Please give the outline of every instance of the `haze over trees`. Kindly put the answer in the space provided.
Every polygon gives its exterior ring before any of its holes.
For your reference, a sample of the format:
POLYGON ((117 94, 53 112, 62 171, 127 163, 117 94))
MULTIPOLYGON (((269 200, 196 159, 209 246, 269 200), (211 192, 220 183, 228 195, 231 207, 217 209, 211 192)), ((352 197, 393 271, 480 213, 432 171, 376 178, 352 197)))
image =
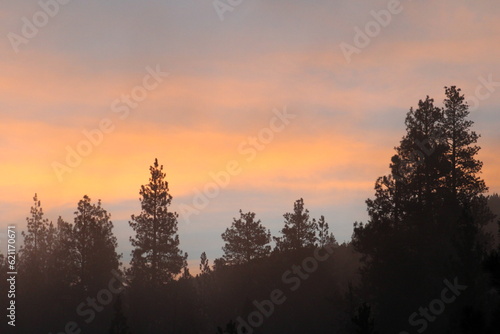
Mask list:
MULTIPOLYGON (((293 210, 284 214, 279 236, 273 236, 254 212, 239 211, 239 217, 228 218, 227 227, 221 234, 223 256, 211 262, 204 251, 199 257, 199 274, 193 277, 187 267, 187 253, 181 250, 177 213, 171 210, 172 198, 163 168, 156 158, 150 169, 150 179, 139 189, 141 212, 132 215, 129 223, 135 233, 130 238, 132 259, 130 264, 121 265, 111 216, 100 201, 94 202, 86 194, 77 204, 72 223, 60 217, 54 223, 45 218, 42 203, 36 194, 22 236, 24 243, 19 253, 17 298, 18 316, 16 329, 18 333, 63 333, 69 324, 83 333, 244 333, 286 333, 485 333, 497 333, 500 328, 500 258, 499 233, 500 198, 497 193, 487 196, 487 185, 481 177, 482 162, 478 158, 480 136, 474 132, 468 106, 459 87, 445 87, 443 105, 439 107, 429 95, 408 111, 405 121, 406 130, 388 164, 388 174, 376 178, 373 198, 365 200, 369 221, 354 224, 352 241, 339 245, 324 216, 312 218, 301 197, 293 203, 293 210)), ((7 258, 0 254, 0 291, 7 291, 7 258)), ((12 330, 3 322, 0 327, 2 333, 12 330)), ((6 303, 5 293, 0 301, 6 303)))
MULTIPOLYGON (((19 253, 18 269, 19 275, 18 295, 19 313, 18 325, 24 332, 49 331, 54 324, 70 318, 79 304, 74 302, 91 296, 108 284, 113 270, 118 271, 120 255, 116 253, 117 242, 112 230, 113 226, 108 213, 102 208, 100 200, 97 204, 92 204, 90 198, 86 195, 78 203, 73 225, 59 217, 56 226, 45 218, 41 203, 35 193, 34 203, 27 221, 27 230, 22 235, 25 243, 19 253)), ((102 319, 95 321, 94 326, 106 326, 102 319)))

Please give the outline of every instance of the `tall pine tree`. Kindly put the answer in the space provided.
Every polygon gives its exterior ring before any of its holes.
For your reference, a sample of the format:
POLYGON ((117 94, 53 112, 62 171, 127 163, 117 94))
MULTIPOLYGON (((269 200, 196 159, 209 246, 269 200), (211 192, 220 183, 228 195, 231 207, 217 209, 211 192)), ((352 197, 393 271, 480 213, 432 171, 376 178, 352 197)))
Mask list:
POLYGON ((48 270, 48 263, 52 244, 50 239, 53 232, 53 226, 48 220, 44 218, 44 213, 37 195, 36 193, 33 198, 34 204, 30 209, 31 216, 27 218, 27 231, 22 233, 24 240, 24 244, 21 249, 20 254, 21 258, 20 267, 21 271, 25 271, 27 275, 34 275, 40 278, 42 278, 45 283, 48 270))
POLYGON ((44 214, 39 197, 35 194, 33 199, 34 203, 30 211, 30 216, 26 218, 27 224, 27 231, 21 233, 24 238, 24 244, 19 253, 19 278, 18 282, 19 288, 16 293, 18 297, 17 300, 19 311, 19 327, 29 330, 36 328, 44 328, 45 319, 49 316, 48 307, 44 307, 44 305, 50 297, 49 292, 49 286, 53 273, 50 266, 50 260, 52 256, 52 237, 54 233, 53 225, 48 220, 44 218, 44 214))
POLYGON ((141 211, 140 215, 132 215, 132 219, 129 223, 137 235, 130 238, 133 248, 130 272, 136 280, 156 286, 160 286, 173 280, 181 271, 187 257, 179 248, 178 225, 178 213, 169 211, 172 197, 169 193, 168 183, 165 179, 165 174, 157 159, 155 159, 154 165, 149 168, 151 176, 148 184, 141 186, 140 193, 141 211))
MULTIPOLYGON (((470 128, 473 123, 467 119, 468 112, 459 88, 445 88, 446 97, 444 110, 434 106, 434 100, 428 97, 420 101, 417 109, 410 109, 406 118, 406 134, 401 141, 391 162, 391 174, 379 178, 375 185, 375 198, 366 200, 370 219, 367 224, 355 224, 353 242, 355 249, 363 255, 363 276, 366 297, 377 306, 381 325, 387 331, 396 331, 405 328, 408 317, 419 304, 432 299, 434 294, 442 289, 443 279, 456 277, 471 287, 481 280, 480 266, 483 243, 480 226, 492 218, 482 194, 486 188, 479 175, 482 165, 475 157, 479 150, 475 144, 478 137, 470 128)), ((446 327, 446 317, 442 317, 432 325, 436 332, 446 327)), ((482 293, 469 289, 466 294, 482 293)), ((468 300, 464 295, 463 302, 468 300)))
POLYGON ((446 155, 449 161, 451 170, 446 179, 446 185, 451 190, 453 195, 463 202, 475 197, 485 192, 487 188, 484 181, 478 175, 481 171, 483 163, 475 158, 480 149, 476 144, 479 136, 476 132, 471 130, 473 122, 467 118, 469 115, 469 108, 460 89, 455 86, 445 87, 446 98, 444 101, 445 106, 444 111, 443 131, 445 135, 448 148, 446 155))

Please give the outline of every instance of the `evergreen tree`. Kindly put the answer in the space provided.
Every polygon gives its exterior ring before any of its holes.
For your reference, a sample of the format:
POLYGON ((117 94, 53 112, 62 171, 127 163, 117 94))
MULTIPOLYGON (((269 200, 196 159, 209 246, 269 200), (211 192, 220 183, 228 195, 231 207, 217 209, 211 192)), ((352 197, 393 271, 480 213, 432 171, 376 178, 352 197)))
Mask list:
POLYGON ((54 274, 53 277, 53 285, 60 288, 67 288, 74 285, 80 279, 78 279, 80 271, 77 268, 77 259, 76 238, 74 237, 73 226, 72 224, 67 222, 61 217, 59 217, 57 223, 56 229, 54 237, 53 252, 51 262, 51 270, 54 274))
POLYGON ((270 254, 271 246, 267 244, 271 241, 270 231, 262 225, 260 220, 255 220, 255 213, 252 212, 244 213, 240 210, 240 219, 233 218, 233 222, 230 228, 227 228, 225 232, 221 235, 225 243, 223 249, 224 253, 223 257, 226 263, 232 265, 246 263, 254 259, 265 257, 270 254))
POLYGON ((200 257, 201 262, 200 263, 199 267, 200 271, 200 275, 209 274, 211 273, 211 268, 210 268, 208 259, 205 252, 203 252, 200 257))
POLYGON ((129 223, 137 235, 130 239, 133 247, 130 273, 138 280, 157 286, 167 283, 180 273, 187 256, 179 249, 179 245, 177 213, 168 211, 173 197, 169 193, 168 183, 165 179, 165 174, 157 159, 155 159, 154 165, 150 167, 151 176, 147 185, 141 186, 140 197, 142 212, 138 215, 132 215, 132 219, 129 223))
POLYGON ((213 270, 216 271, 216 272, 225 268, 227 268, 227 264, 226 260, 222 257, 223 258, 216 258, 214 261, 213 266, 213 270))
MULTIPOLYGON (((480 265, 484 246, 481 226, 493 218, 481 193, 486 190, 484 183, 477 175, 483 165, 474 158, 480 148, 475 146, 478 136, 468 128, 473 124, 466 119, 468 113, 459 90, 453 87, 446 90, 445 110, 435 107, 431 98, 419 101, 419 106, 416 110, 410 109, 406 118, 407 132, 396 151, 391 164, 391 175, 379 177, 375 185, 375 198, 366 200, 370 219, 367 224, 355 224, 353 242, 355 249, 363 255, 363 277, 366 294, 377 306, 385 330, 398 330, 407 323, 407 317, 415 307, 432 297, 433 293, 442 289, 443 279, 447 277, 458 277, 468 285, 478 287, 476 293, 481 293, 479 284, 481 273, 480 265), (388 322, 389 316, 397 321, 388 322)), ((438 331, 444 327, 446 316, 432 325, 438 331)), ((467 293, 470 297, 474 293, 471 288, 467 293)))
POLYGON ((58 295, 55 293, 62 292, 66 286, 59 284, 57 268, 55 264, 56 256, 56 242, 57 228, 50 222, 44 218, 44 213, 36 193, 33 199, 34 203, 30 211, 31 215, 27 219, 27 231, 22 233, 24 240, 24 244, 20 250, 19 271, 19 289, 17 293, 19 305, 19 327, 26 331, 32 331, 35 329, 45 331, 48 320, 58 317, 54 311, 56 302, 58 295))
POLYGON ((197 289, 197 294, 199 299, 199 303, 202 307, 201 313, 204 318, 208 318, 206 308, 212 292, 209 287, 212 285, 214 277, 210 275, 211 271, 207 257, 205 251, 201 255, 201 262, 199 266, 201 274, 197 275, 197 279, 195 285, 197 289))
POLYGON ((44 309, 50 316, 45 317, 47 322, 57 323, 59 321, 63 321, 72 316, 74 306, 81 302, 82 297, 79 282, 79 272, 77 262, 75 242, 72 224, 66 222, 59 216, 56 226, 49 227, 49 239, 52 246, 48 266, 48 283, 45 288, 46 293, 43 302, 45 304, 44 309))
POLYGON ((50 239, 53 232, 53 226, 44 216, 43 210, 36 193, 33 198, 34 202, 34 206, 31 207, 31 216, 27 218, 27 231, 22 233, 24 240, 24 244, 20 251, 20 270, 29 276, 33 275, 42 278, 45 283, 48 270, 48 263, 50 255, 51 245, 50 239))
POLYGON ((453 195, 463 202, 483 193, 487 190, 485 183, 478 175, 480 173, 483 163, 475 158, 480 149, 476 144, 479 137, 471 128, 474 123, 468 119, 469 113, 468 106, 460 89, 455 86, 445 87, 446 98, 444 101, 445 106, 444 113, 443 131, 445 134, 448 150, 446 156, 450 164, 451 172, 447 175, 446 184, 449 189, 451 189, 453 195))
POLYGON ((315 233, 317 228, 315 221, 311 221, 309 215, 309 211, 304 208, 304 202, 302 198, 294 202, 294 213, 285 213, 283 217, 285 218, 285 225, 281 232, 284 236, 280 237, 274 237, 276 244, 276 248, 281 251, 296 250, 307 247, 313 247, 316 241, 315 233))
MULTIPOLYGON (((97 204, 92 204, 89 197, 86 195, 79 202, 75 215, 72 235, 74 244, 78 285, 86 292, 93 291, 101 288, 106 285, 111 275, 112 270, 118 270, 120 256, 116 253, 117 241, 112 231, 113 225, 106 210, 101 207, 101 202, 99 199, 97 204)), ((61 227, 66 228, 65 224, 61 223, 61 227)))
POLYGON ((411 108, 406 117, 405 121, 407 133, 402 139, 399 147, 395 147, 397 154, 393 156, 391 165, 392 177, 385 180, 381 179, 379 185, 383 187, 384 183, 395 198, 389 204, 388 208, 386 203, 382 209, 386 209, 396 221, 415 211, 424 210, 432 210, 439 189, 443 188, 445 177, 449 170, 449 166, 443 154, 447 150, 443 128, 443 111, 434 105, 434 100, 428 96, 424 101, 420 100, 417 109, 411 108))
POLYGON ((318 224, 316 226, 318 231, 318 235, 317 239, 318 247, 323 247, 330 244, 334 245, 338 245, 338 244, 333 234, 329 232, 329 226, 327 222, 325 220, 324 216, 320 216, 320 218, 316 224, 318 224))
POLYGON ((184 280, 188 279, 193 278, 193 277, 190 272, 188 267, 187 266, 183 266, 182 271, 181 279, 186 279, 184 280))

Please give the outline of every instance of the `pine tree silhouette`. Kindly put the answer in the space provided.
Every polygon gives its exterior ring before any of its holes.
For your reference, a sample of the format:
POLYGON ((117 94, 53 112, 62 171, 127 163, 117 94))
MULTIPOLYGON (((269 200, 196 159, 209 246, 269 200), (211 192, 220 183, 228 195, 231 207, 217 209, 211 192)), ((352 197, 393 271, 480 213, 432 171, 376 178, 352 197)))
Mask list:
POLYGON ((281 231, 282 237, 273 237, 276 243, 276 250, 283 251, 296 250, 314 246, 317 240, 316 237, 316 232, 317 228, 315 220, 310 221, 309 211, 304 208, 304 200, 301 198, 294 202, 294 209, 293 213, 285 213, 283 216, 285 220, 285 225, 281 231))
POLYGON ((227 228, 225 232, 221 235, 225 243, 223 249, 224 253, 223 258, 228 265, 247 263, 252 260, 265 257, 269 255, 271 250, 269 243, 271 240, 271 232, 263 226, 260 220, 256 220, 253 212, 244 213, 240 209, 240 219, 233 218, 233 222, 230 228, 227 228))
POLYGON ((131 266, 129 273, 142 282, 157 287, 173 281, 175 276, 181 273, 187 257, 179 248, 178 223, 178 214, 169 210, 172 199, 162 166, 156 158, 154 164, 150 169, 151 176, 148 184, 142 186, 140 191, 141 211, 140 215, 132 215, 130 225, 135 232, 135 236, 130 238, 133 248, 131 266))

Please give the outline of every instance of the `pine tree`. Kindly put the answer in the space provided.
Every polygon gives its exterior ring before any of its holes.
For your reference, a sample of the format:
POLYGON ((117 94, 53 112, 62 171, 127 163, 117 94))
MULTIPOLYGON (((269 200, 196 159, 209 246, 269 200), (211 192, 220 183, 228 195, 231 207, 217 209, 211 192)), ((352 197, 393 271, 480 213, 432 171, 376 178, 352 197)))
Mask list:
POLYGON ((77 259, 76 238, 74 237, 73 226, 72 224, 65 221, 62 217, 58 217, 57 225, 55 228, 55 232, 53 246, 53 252, 51 262, 51 270, 53 273, 53 285, 60 288, 67 288, 75 284, 80 279, 78 279, 80 271, 77 268, 77 259))
MULTIPOLYGON (((397 330, 406 323, 385 322, 389 315, 394 319, 405 319, 415 306, 432 297, 431 292, 441 289, 443 277, 458 276, 469 285, 481 275, 480 261, 483 251, 481 226, 492 218, 482 193, 486 188, 483 181, 478 177, 482 164, 474 159, 480 147, 473 146, 479 137, 469 128, 473 124, 466 119, 468 113, 459 89, 446 88, 445 110, 435 107, 431 98, 419 101, 419 106, 416 110, 410 109, 406 118, 406 134, 401 141, 391 162, 391 174, 378 178, 375 187, 375 198, 366 201, 370 219, 367 224, 355 224, 353 242, 355 249, 362 254, 364 265, 362 273, 365 286, 376 303, 385 331, 397 330)), ((439 325, 434 324, 434 328, 439 332, 439 325)))
POLYGON ((27 231, 22 233, 24 240, 24 245, 21 249, 20 253, 19 270, 19 288, 17 294, 20 308, 19 312, 20 316, 20 321, 25 330, 30 331, 36 329, 44 329, 46 318, 51 314, 55 293, 54 286, 56 275, 54 270, 55 248, 55 238, 57 231, 51 222, 44 218, 44 213, 36 193, 34 197, 34 203, 30 211, 31 215, 27 219, 27 231))
POLYGON ((187 266, 183 266, 182 271, 181 279, 184 279, 185 280, 193 278, 193 277, 190 272, 188 267, 187 266))
POLYGON ((31 207, 31 216, 27 218, 27 231, 22 233, 24 240, 24 244, 20 251, 21 261, 20 260, 21 271, 25 271, 27 275, 34 275, 37 277, 46 278, 48 269, 47 267, 50 254, 50 250, 51 244, 49 239, 50 235, 53 231, 51 224, 44 216, 43 210, 36 193, 33 198, 34 202, 34 206, 31 207))
POLYGON ((246 263, 254 259, 265 257, 270 254, 271 246, 267 244, 271 241, 270 231, 262 225, 260 220, 255 220, 255 213, 252 212, 244 213, 240 210, 240 219, 233 218, 233 222, 230 228, 227 228, 225 232, 221 235, 225 243, 223 249, 224 253, 223 257, 226 263, 232 265, 246 263))
POLYGON ((140 197, 142 212, 138 215, 132 215, 132 219, 129 223, 136 234, 134 238, 130 238, 133 247, 130 273, 138 280, 158 286, 167 283, 180 273, 187 256, 179 248, 179 238, 177 234, 178 226, 178 213, 168 211, 173 197, 169 194, 168 183, 165 179, 165 174, 157 159, 155 159, 154 165, 150 167, 151 176, 147 185, 141 186, 140 197))
POLYGON ((210 268, 208 259, 205 252, 203 252, 200 257, 200 263, 199 267, 200 271, 200 275, 209 274, 211 273, 211 268, 210 268))
POLYGON ((411 108, 406 117, 405 121, 407 133, 400 142, 400 146, 396 148, 397 154, 393 157, 391 166, 394 183, 392 190, 395 197, 393 204, 394 208, 390 211, 396 220, 404 218, 408 211, 420 210, 424 208, 431 210, 436 199, 434 195, 438 194, 438 189, 443 188, 444 182, 444 177, 449 170, 449 166, 444 156, 446 148, 443 126, 444 119, 442 110, 434 105, 434 100, 428 96, 424 101, 420 100, 416 109, 411 108))
POLYGON ((282 237, 274 237, 277 245, 277 249, 281 251, 296 250, 307 247, 313 247, 316 241, 315 233, 317 228, 315 221, 311 221, 309 215, 309 211, 304 208, 304 202, 302 198, 294 202, 294 213, 285 213, 283 217, 285 218, 285 225, 281 231, 283 235, 282 237))
POLYGON ((200 263, 199 267, 200 269, 200 273, 197 277, 196 283, 195 285, 198 291, 197 293, 199 300, 200 305, 203 305, 202 310, 204 317, 207 317, 207 310, 206 312, 207 303, 210 298, 210 296, 213 291, 211 291, 210 287, 213 283, 214 277, 210 275, 212 271, 209 265, 209 262, 205 252, 203 252, 200 257, 200 263))
POLYGON ((325 220, 324 216, 320 216, 320 218, 317 222, 318 238, 317 237, 318 247, 324 247, 327 245, 338 245, 338 244, 333 234, 329 232, 329 226, 327 222, 325 220))
POLYGON ((226 260, 222 257, 221 258, 217 258, 214 260, 213 267, 212 269, 216 272, 225 269, 223 268, 227 268, 227 264, 226 260))
POLYGON ((485 183, 478 175, 480 173, 483 163, 475 158, 480 149, 476 144, 480 136, 470 129, 474 123, 468 119, 469 113, 468 106, 460 89, 455 86, 445 87, 446 100, 445 101, 443 129, 445 133, 449 150, 446 154, 450 164, 451 171, 447 177, 447 187, 451 189, 453 196, 462 201, 468 200, 483 193, 487 190, 485 183))
POLYGON ((112 231, 113 225, 110 219, 110 215, 101 206, 101 202, 99 199, 97 204, 92 204, 89 197, 86 195, 79 201, 75 216, 72 234, 76 261, 76 268, 78 275, 78 283, 86 292, 102 288, 107 282, 111 276, 112 270, 118 270, 120 256, 116 253, 117 241, 112 231))

